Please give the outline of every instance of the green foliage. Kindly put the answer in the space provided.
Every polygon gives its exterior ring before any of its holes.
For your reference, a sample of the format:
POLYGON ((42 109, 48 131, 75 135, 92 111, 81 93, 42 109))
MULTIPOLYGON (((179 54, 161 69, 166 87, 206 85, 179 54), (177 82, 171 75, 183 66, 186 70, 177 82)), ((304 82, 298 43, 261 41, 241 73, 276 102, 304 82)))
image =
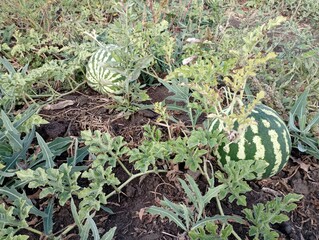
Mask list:
MULTIPOLYGON (((231 131, 235 122, 239 121, 243 129, 251 123, 247 122, 247 117, 253 108, 264 97, 264 92, 258 93, 253 101, 245 109, 244 107, 246 100, 244 93, 248 86, 247 84, 268 61, 276 57, 276 53, 270 52, 263 53, 258 45, 264 41, 266 33, 283 22, 284 18, 278 17, 252 30, 247 31, 243 37, 243 41, 234 43, 235 46, 225 46, 229 38, 223 38, 221 43, 216 44, 208 41, 204 43, 201 41, 191 43, 198 46, 195 51, 188 53, 185 58, 194 57, 193 62, 175 69, 167 76, 164 84, 170 91, 177 95, 175 101, 182 100, 185 104, 184 111, 189 114, 193 126, 197 123, 198 117, 202 114, 207 114, 212 120, 220 119, 225 123, 224 130, 227 132, 231 131), (226 87, 219 87, 220 83, 226 87), (224 47, 229 49, 226 51, 222 48, 224 47)), ((207 128, 212 130, 212 125, 207 128)), ((170 99, 175 98, 175 96, 168 98, 170 99)), ((178 108, 179 111, 184 108, 178 108)))
POLYGON ((171 142, 171 146, 170 147, 174 150, 175 154, 175 158, 174 156, 173 161, 175 163, 179 163, 183 162, 190 170, 195 171, 197 170, 199 166, 202 162, 202 158, 208 151, 204 149, 199 149, 196 147, 191 147, 188 145, 187 138, 180 138, 180 137, 171 142))
MULTIPOLYGON (((159 214, 162 218, 167 217, 171 221, 177 224, 177 226, 187 232, 196 225, 197 227, 205 222, 199 222, 203 217, 203 213, 207 204, 210 203, 211 199, 217 196, 224 187, 223 185, 217 187, 213 187, 209 188, 203 196, 192 176, 186 175, 188 185, 184 180, 180 179, 179 180, 190 204, 193 204, 193 207, 187 206, 183 203, 179 204, 174 203, 165 198, 160 203, 163 207, 159 207, 151 206, 147 211, 152 214, 159 214)), ((208 219, 211 221, 219 220, 222 221, 227 221, 228 218, 224 216, 217 216, 208 219)))
MULTIPOLYGON (((229 201, 232 202, 237 198, 237 204, 246 206, 246 197, 239 195, 251 190, 247 183, 243 180, 244 178, 248 180, 254 177, 254 171, 259 171, 265 169, 265 165, 253 166, 253 163, 248 161, 249 167, 245 170, 246 163, 232 162, 241 167, 239 169, 234 167, 231 169, 227 163, 224 170, 229 174, 229 180, 224 180, 220 172, 216 173, 218 180, 222 181, 220 185, 216 187, 211 184, 203 196, 195 182, 191 177, 187 175, 188 184, 183 180, 179 180, 186 195, 187 202, 192 206, 191 208, 183 203, 177 204, 172 202, 165 198, 160 203, 162 207, 157 207, 153 206, 148 209, 148 213, 160 215, 163 218, 167 218, 187 233, 191 239, 227 239, 232 234, 238 239, 240 239, 233 229, 231 223, 236 222, 242 224, 247 224, 242 218, 235 216, 216 215, 210 218, 204 214, 205 206, 210 203, 212 198, 216 198, 217 203, 228 194, 230 194, 229 201), (223 223, 223 227, 219 229, 217 222, 223 223)), ((278 197, 275 199, 264 204, 260 203, 254 205, 252 209, 245 208, 243 211, 247 220, 252 224, 249 229, 249 236, 255 236, 255 239, 260 239, 261 235, 265 239, 276 239, 280 236, 276 232, 272 230, 270 224, 281 223, 289 219, 283 212, 289 212, 293 210, 298 206, 294 203, 300 200, 303 196, 296 194, 289 194, 282 199, 278 197)), ((210 183, 214 183, 214 180, 208 179, 210 183)))
POLYGON ((46 168, 52 168, 55 164, 53 160, 67 149, 72 141, 70 138, 58 138, 47 144, 38 133, 35 133, 35 126, 42 122, 42 119, 36 113, 38 110, 36 105, 33 105, 26 111, 11 120, 8 115, 1 111, 1 117, 2 121, 0 121, 1 126, 0 129, 0 170, 1 168, 0 182, 3 182, 4 178, 13 176, 15 171, 23 166, 33 168, 43 166, 46 168), (30 156, 29 151, 37 148, 38 146, 41 151, 35 153, 30 156), (38 141, 38 145, 33 145, 32 143, 36 135, 38 141))
MULTIPOLYGON (((0 150, 0 163, 1 171, 5 173, 9 172, 11 168, 12 169, 16 168, 17 164, 27 158, 27 152, 31 144, 34 137, 35 131, 34 127, 27 133, 19 132, 18 129, 20 127, 35 114, 36 110, 33 106, 28 111, 26 111, 20 119, 15 121, 11 122, 10 118, 1 109, 1 117, 0 140, 1 145, 0 150)), ((2 182, 6 175, 2 173, 0 177, 0 182, 2 182)))
POLYGON ((180 136, 176 139, 169 141, 169 146, 170 152, 175 154, 173 161, 175 163, 179 163, 183 162, 189 169, 193 171, 197 171, 200 165, 203 161, 203 157, 208 153, 210 149, 212 149, 224 141, 224 135, 219 132, 220 131, 215 131, 209 132, 202 129, 192 131, 189 137, 186 136, 182 138, 180 136))
POLYGON ((29 169, 25 170, 21 170, 16 173, 19 179, 24 182, 28 183, 28 188, 37 188, 41 186, 42 190, 39 196, 41 198, 51 195, 56 196, 59 200, 60 205, 64 205, 70 199, 72 194, 77 192, 81 188, 77 184, 77 180, 80 175, 80 172, 72 172, 72 166, 68 166, 67 164, 62 164, 59 169, 49 168, 46 171, 42 168, 38 168, 35 170, 29 169))
POLYGON ((155 68, 165 64, 169 66, 173 63, 172 57, 175 46, 175 39, 173 38, 168 30, 169 26, 168 22, 164 20, 156 22, 150 22, 152 21, 145 22, 144 16, 140 14, 145 8, 144 4, 139 4, 134 1, 129 1, 123 4, 117 4, 115 7, 119 15, 117 19, 113 23, 109 25, 106 32, 107 32, 106 42, 116 44, 124 48, 126 57, 121 59, 127 60, 122 63, 126 63, 126 69, 132 69, 132 65, 138 65, 139 60, 151 56, 153 59, 153 66, 157 61, 157 65, 155 68))
MULTIPOLYGON (((39 115, 38 114, 34 114, 20 126, 16 129, 20 132, 27 133, 29 133, 33 126, 35 126, 39 127, 40 125, 50 123, 44 119, 39 115)), ((26 113, 21 114, 21 113, 15 116, 15 120, 18 120, 23 118, 23 115, 26 113)))
POLYGON ((112 97, 115 101, 115 105, 109 107, 112 107, 123 114, 124 117, 127 118, 132 114, 143 108, 143 104, 142 103, 150 99, 146 89, 142 89, 146 86, 136 82, 134 82, 128 86, 123 95, 117 96, 112 96, 112 97))
POLYGON ((115 233, 116 228, 115 227, 111 229, 107 232, 100 238, 98 231, 98 230, 94 221, 91 216, 86 213, 86 215, 85 219, 83 219, 78 215, 76 207, 73 199, 71 199, 71 211, 74 219, 79 231, 79 235, 81 239, 88 239, 89 237, 90 230, 91 230, 94 237, 94 239, 109 240, 113 239, 113 237, 115 233), (86 220, 84 224, 82 222, 86 220))
POLYGON ((99 166, 104 166, 106 163, 113 167, 115 167, 120 158, 130 150, 126 145, 128 144, 123 140, 123 137, 119 136, 114 138, 113 139, 109 133, 102 133, 96 129, 93 134, 91 130, 81 131, 81 135, 86 145, 89 146, 89 152, 95 155, 95 158, 92 164, 92 167, 95 168, 99 166))
POLYGON ((47 217, 47 214, 42 211, 41 211, 34 206, 31 200, 27 197, 25 193, 20 193, 13 187, 9 188, 5 186, 6 187, 1 187, 0 191, 0 195, 5 197, 9 199, 8 200, 12 202, 17 201, 23 200, 30 208, 30 213, 39 216, 43 217, 47 217))
POLYGON ((218 231, 218 225, 217 225, 213 222, 208 222, 204 225, 206 226, 202 226, 190 231, 188 235, 193 240, 209 240, 213 239, 220 240, 225 240, 229 239, 228 237, 230 236, 233 230, 232 225, 226 225, 228 226, 223 229, 222 228, 219 234, 218 231))
MULTIPOLYGON (((8 110, 12 109, 14 105, 19 105, 24 102, 26 103, 33 99, 44 97, 58 97, 61 95, 55 88, 57 82, 64 83, 64 90, 73 90, 79 88, 83 83, 83 81, 79 83, 75 77, 83 72, 83 64, 86 60, 89 54, 87 49, 81 50, 81 53, 72 53, 72 46, 71 49, 64 49, 65 52, 70 52, 69 55, 68 60, 54 60, 48 61, 39 67, 32 69, 28 69, 30 65, 26 64, 21 70, 7 73, 0 73, 0 80, 1 86, 0 91, 3 96, 0 102, 0 106, 4 106, 8 110)), ((8 61, 7 64, 12 65, 8 61)))
POLYGON ((225 174, 220 171, 215 172, 216 177, 221 183, 225 185, 225 189, 221 190, 220 195, 220 199, 225 198, 230 192, 229 201, 231 204, 235 199, 238 206, 239 205, 245 206, 247 205, 245 193, 246 193, 252 190, 246 181, 252 180, 256 179, 256 176, 262 176, 268 164, 266 161, 244 160, 239 161, 230 161, 222 167, 225 174))
POLYGON ((20 199, 16 199, 13 203, 13 206, 7 207, 3 202, 0 206, 0 227, 1 229, 0 234, 0 238, 2 239, 23 240, 28 239, 28 235, 16 235, 14 234, 22 228, 24 228, 28 227, 28 223, 27 223, 26 219, 29 215, 29 212, 31 208, 31 206, 27 205, 25 200, 20 199))
POLYGON ((170 154, 167 143, 161 141, 162 132, 158 128, 148 125, 144 125, 144 137, 143 141, 137 148, 133 148, 129 153, 130 158, 129 159, 130 162, 134 163, 134 168, 142 172, 146 172, 149 168, 150 164, 154 168, 156 168, 156 161, 160 159, 164 160, 169 158, 170 154))
POLYGON ((253 206, 253 210, 249 209, 244 209, 243 211, 247 219, 254 225, 250 227, 249 234, 251 236, 255 236, 254 240, 255 239, 260 239, 261 235, 265 239, 278 239, 279 234, 271 230, 270 224, 281 223, 290 219, 287 216, 281 212, 289 212, 295 209, 298 206, 294 203, 302 199, 302 196, 297 194, 287 194, 283 199, 278 197, 275 199, 266 203, 267 204, 258 203, 257 205, 253 206))
POLYGON ((303 92, 298 98, 289 113, 289 128, 294 138, 294 147, 297 147, 299 151, 304 152, 313 156, 319 160, 319 147, 318 149, 319 140, 314 137, 311 131, 319 122, 319 112, 316 112, 314 116, 313 116, 311 120, 307 112, 307 98, 309 94, 309 88, 303 92))
POLYGON ((293 0, 278 1, 270 0, 272 1, 254 0, 250 0, 245 2, 246 7, 252 7, 262 11, 273 12, 275 11, 284 15, 289 15, 292 19, 296 18, 299 21, 308 21, 314 25, 319 19, 318 11, 319 5, 317 1, 313 0, 305 0, 303 1, 293 0))
POLYGON ((82 178, 87 178, 90 182, 89 187, 82 188, 77 194, 80 199, 84 199, 80 203, 79 215, 82 220, 87 214, 93 210, 100 210, 101 204, 107 204, 107 198, 103 190, 105 184, 115 187, 121 183, 115 176, 112 172, 112 167, 105 168, 101 165, 93 169, 90 169, 82 173, 82 178))
MULTIPOLYGON (((42 237, 59 238, 77 226, 80 239, 113 239, 115 227, 101 237, 93 219, 96 211, 100 210, 110 197, 118 193, 131 181, 146 174, 165 172, 156 163, 185 163, 185 167, 193 171, 200 171, 207 179, 208 185, 203 195, 193 178, 186 176, 187 181, 180 180, 186 199, 185 203, 174 203, 165 198, 161 203, 162 207, 150 207, 149 212, 160 215, 174 222, 193 239, 227 239, 232 235, 239 240, 232 226, 233 222, 248 225, 241 217, 224 215, 220 200, 243 206, 247 204, 244 194, 251 190, 247 182, 262 174, 267 165, 262 161, 229 162, 215 173, 209 160, 213 159, 211 155, 221 143, 231 143, 235 121, 240 123, 239 138, 251 122, 247 117, 255 105, 266 95, 265 101, 271 102, 283 112, 301 92, 305 83, 311 89, 300 96, 290 111, 289 126, 299 149, 318 157, 318 143, 314 129, 318 122, 318 114, 311 112, 307 117, 306 102, 308 93, 313 97, 308 104, 309 110, 318 103, 318 48, 315 37, 303 22, 299 26, 297 20, 318 22, 318 2, 313 0, 290 0, 278 2, 274 1, 249 0, 244 2, 211 0, 207 1, 107 1, 97 0, 88 1, 2 0, 0 16, 0 104, 2 108, 0 124, 0 195, 6 198, 6 204, 0 204, 0 239, 26 239, 28 236, 16 235, 18 230, 23 228, 42 237), (154 104, 154 111, 160 114, 157 124, 166 126, 170 139, 165 141, 162 133, 158 128, 145 125, 143 142, 137 147, 130 149, 122 137, 113 137, 107 133, 82 131, 83 146, 82 139, 58 138, 47 144, 35 130, 34 126, 44 123, 33 106, 20 116, 12 118, 10 114, 23 105, 44 100, 52 101, 78 89, 85 84, 85 67, 88 59, 100 44, 118 44, 121 50, 114 56, 120 63, 113 68, 127 78, 123 95, 112 97, 116 104, 107 106, 118 110, 126 117, 142 108, 144 101, 150 100, 144 85, 158 81, 174 94, 166 99, 174 102, 154 104), (55 198, 65 207, 70 200, 74 223, 61 232, 52 233, 55 198), (176 110, 186 112, 192 124, 192 131, 183 128, 183 135, 175 137, 171 130, 171 121, 176 121, 167 110, 176 110), (41 189, 40 198, 50 198, 44 212, 36 208, 21 188, 28 184, 30 188, 41 189), (28 226, 26 219, 30 213, 42 217, 44 226, 43 233, 28 226), (208 216, 204 208, 215 198, 220 215, 208 216), (74 154, 61 165, 54 159, 69 148, 74 154), (129 177, 120 182, 114 171, 115 167, 122 167, 129 177), (203 129, 198 127, 198 121, 203 115, 208 117, 203 129), (126 167, 125 160, 134 164, 134 169, 129 171, 126 167), (107 186, 115 190, 107 194, 103 189, 107 186), (79 200, 78 210, 72 198, 79 200), (283 13, 288 17, 287 21, 280 17, 283 13), (216 178, 220 186, 214 186, 216 178), (84 159, 90 153, 89 160, 84 159), (214 123, 221 123, 218 128, 214 123)), ((271 225, 288 219, 282 212, 292 212, 301 196, 289 195, 243 211, 250 224, 250 237, 275 239, 278 235, 271 230, 271 225)))

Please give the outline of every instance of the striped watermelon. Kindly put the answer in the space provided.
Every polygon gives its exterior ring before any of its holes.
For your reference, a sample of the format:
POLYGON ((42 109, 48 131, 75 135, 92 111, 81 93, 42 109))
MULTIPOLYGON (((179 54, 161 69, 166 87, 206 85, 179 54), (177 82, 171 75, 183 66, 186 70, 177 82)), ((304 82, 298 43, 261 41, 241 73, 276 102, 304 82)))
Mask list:
POLYGON ((101 47, 101 48, 94 53, 89 60, 87 67, 86 78, 87 76, 87 82, 90 87, 96 91, 103 94, 119 94, 123 93, 123 91, 125 84, 125 77, 111 68, 114 68, 114 63, 117 61, 113 58, 112 53, 113 51, 119 48, 118 46, 111 44, 101 47))
POLYGON ((272 109, 264 105, 257 105, 249 117, 257 123, 248 127, 243 137, 238 142, 229 144, 229 145, 220 146, 217 152, 217 156, 222 164, 224 164, 228 161, 233 160, 266 160, 269 165, 268 166, 265 173, 261 176, 256 176, 259 178, 267 178, 274 175, 282 169, 288 161, 292 146, 289 132, 285 124, 278 114, 272 109))

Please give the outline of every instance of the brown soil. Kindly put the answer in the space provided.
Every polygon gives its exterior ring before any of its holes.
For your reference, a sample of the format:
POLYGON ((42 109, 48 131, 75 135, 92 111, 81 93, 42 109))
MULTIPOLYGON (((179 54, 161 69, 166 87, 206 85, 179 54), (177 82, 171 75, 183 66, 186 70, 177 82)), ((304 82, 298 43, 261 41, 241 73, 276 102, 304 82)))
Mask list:
MULTIPOLYGON (((146 206, 157 205, 159 201, 165 197, 175 202, 184 202, 184 197, 175 179, 169 179, 163 175, 150 175, 145 178, 135 180, 124 189, 124 193, 111 198, 107 207, 113 210, 114 214, 110 214, 103 211, 96 213, 95 220, 102 234, 113 226, 117 226, 116 239, 134 240, 171 239, 183 239, 182 232, 175 224, 144 213, 146 206)), ((266 180, 250 182, 253 191, 246 195, 249 208, 256 203, 272 199, 276 196, 282 196, 288 193, 299 193, 305 196, 300 202, 297 209, 290 214, 290 221, 274 227, 280 234, 283 239, 305 239, 310 240, 319 238, 318 217, 319 207, 319 165, 317 160, 307 156, 300 156, 298 152, 294 152, 289 164, 278 175, 266 180)), ((81 130, 88 129, 98 129, 109 132, 114 135, 121 135, 133 146, 140 142, 142 135, 142 127, 147 123, 153 123, 158 115, 150 110, 139 111, 126 119, 120 114, 109 108, 112 103, 108 98, 91 93, 86 94, 80 93, 68 96, 63 100, 73 100, 74 104, 59 110, 45 110, 41 113, 50 123, 42 126, 37 130, 47 141, 60 136, 78 136, 81 130)), ((56 210, 54 214, 54 231, 58 231, 73 222, 69 205, 56 210)), ((167 90, 162 87, 148 89, 152 102, 164 100, 167 95, 167 90)), ((226 214, 241 214, 241 208, 225 201, 222 204, 226 214)), ((235 226, 236 230, 243 237, 247 235, 247 228, 240 226, 235 226)), ((207 209, 207 214, 217 214, 215 204, 213 201, 207 209)), ((75 231, 64 239, 79 239, 75 231)), ((201 186, 205 189, 205 182, 200 179, 197 179, 201 186)), ((118 178, 124 178, 123 173, 118 171, 118 178)), ((181 119, 186 116, 178 115, 181 119)), ((181 178, 183 173, 178 173, 181 178)))

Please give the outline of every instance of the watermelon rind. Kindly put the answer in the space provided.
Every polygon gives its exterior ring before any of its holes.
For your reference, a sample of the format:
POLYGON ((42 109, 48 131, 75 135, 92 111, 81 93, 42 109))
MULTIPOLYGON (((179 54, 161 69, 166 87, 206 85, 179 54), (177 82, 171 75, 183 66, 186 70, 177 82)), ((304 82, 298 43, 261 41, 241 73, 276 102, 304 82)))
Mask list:
POLYGON ((99 93, 108 95, 111 94, 122 94, 124 90, 125 86, 125 82, 126 78, 122 75, 114 70, 115 69, 111 67, 116 61, 112 55, 112 52, 120 48, 113 44, 109 44, 102 47, 97 50, 91 57, 88 62, 86 70, 86 76, 88 85, 93 89, 99 93))
POLYGON ((257 176, 258 179, 271 177, 277 173, 285 166, 289 159, 292 146, 291 140, 288 128, 276 111, 265 105, 261 104, 255 107, 249 117, 256 123, 248 126, 245 133, 237 142, 233 142, 229 144, 224 144, 219 147, 217 153, 218 160, 224 165, 227 161, 250 160, 264 160, 269 164, 262 176, 257 176))

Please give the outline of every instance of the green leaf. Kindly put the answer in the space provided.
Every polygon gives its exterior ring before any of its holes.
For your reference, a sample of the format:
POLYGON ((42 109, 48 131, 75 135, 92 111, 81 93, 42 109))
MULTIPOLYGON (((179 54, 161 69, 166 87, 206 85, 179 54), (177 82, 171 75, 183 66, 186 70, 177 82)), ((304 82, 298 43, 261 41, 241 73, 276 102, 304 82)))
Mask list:
POLYGON ((60 137, 56 138, 52 141, 47 144, 50 150, 54 156, 58 156, 66 151, 69 147, 72 142, 73 141, 71 137, 60 137))
POLYGON ((45 170, 42 168, 38 168, 35 170, 30 169, 17 171, 17 175, 22 181, 29 182, 29 188, 36 188, 40 186, 42 187, 42 191, 40 193, 40 198, 46 197, 48 195, 56 195, 59 200, 60 205, 64 205, 70 198, 72 194, 77 192, 80 188, 77 183, 77 179, 81 173, 79 172, 72 172, 72 166, 68 166, 65 162, 58 168, 60 169, 49 168, 45 170))
POLYGON ((81 226, 82 228, 81 219, 79 217, 73 198, 71 198, 71 210, 73 218, 75 222, 78 227, 80 232, 81 232, 81 226))
POLYGON ((215 187, 210 187, 208 191, 207 191, 203 197, 203 201, 205 205, 206 204, 210 203, 211 199, 218 196, 219 192, 226 187, 224 185, 220 185, 215 187))
POLYGON ((75 166, 77 164, 82 162, 87 155, 88 157, 89 151, 88 153, 88 148, 90 147, 86 146, 78 149, 77 150, 73 157, 71 157, 67 158, 67 161, 69 165, 75 166))
POLYGON ((19 226, 19 222, 18 222, 13 214, 14 207, 8 207, 7 209, 4 203, 1 203, 0 206, 0 224, 1 228, 4 228, 6 226, 19 226))
POLYGON ((101 240, 112 240, 115 234, 116 228, 117 227, 114 227, 112 228, 101 237, 101 240))
MULTIPOLYGON (((23 112, 22 116, 17 120, 14 121, 13 126, 16 129, 18 129, 34 115, 38 110, 38 105, 34 104, 33 104, 28 107, 28 109, 24 112, 23 112)), ((0 139, 1 141, 1 137, 0 139)))
POLYGON ((55 164, 53 161, 54 154, 53 154, 44 140, 38 133, 36 133, 36 137, 37 139, 43 154, 43 159, 45 162, 45 168, 52 168, 56 165, 55 164))
POLYGON ((188 187, 184 182, 180 180, 182 184, 182 186, 185 191, 187 195, 195 206, 198 213, 198 218, 201 218, 202 214, 202 213, 204 210, 205 204, 203 200, 203 197, 200 190, 195 181, 190 175, 186 175, 186 179, 187 179, 191 188, 191 191, 188 187), (186 190, 187 188, 187 192, 186 190))
POLYGON ((14 127, 9 118, 3 110, 1 110, 1 117, 3 124, 4 128, 8 131, 10 131, 14 133, 15 134, 19 134, 19 133, 15 127, 14 127))
POLYGON ((94 240, 100 240, 100 238, 98 230, 96 225, 94 221, 91 216, 88 216, 87 219, 88 223, 89 223, 92 234, 93 234, 94 240))
MULTIPOLYGON (((35 131, 35 130, 34 126, 31 131, 24 137, 23 142, 23 148, 21 151, 15 152, 12 156, 8 157, 4 157, 3 160, 6 164, 4 169, 2 169, 2 171, 6 171, 6 170, 14 168, 19 160, 24 160, 26 159, 26 155, 33 140, 35 131)), ((4 178, 2 176, 0 179, 0 183, 2 182, 4 178)))
POLYGON ((307 127, 305 129, 305 133, 309 132, 313 126, 319 123, 319 112, 318 112, 307 125, 307 127))
POLYGON ((23 148, 21 138, 20 140, 20 135, 21 135, 15 127, 14 127, 9 118, 2 109, 1 111, 1 118, 2 116, 3 125, 6 131, 5 132, 5 136, 8 138, 10 145, 12 148, 14 152, 20 151, 23 148))
POLYGON ((174 222, 178 226, 185 231, 187 231, 187 228, 183 223, 178 217, 177 215, 170 211, 163 208, 153 206, 147 209, 147 211, 151 214, 155 215, 157 214, 161 216, 162 218, 167 217, 169 220, 174 222))
POLYGON ((8 157, 12 155, 12 149, 9 144, 3 143, 5 142, 0 142, 0 160, 2 156, 3 157, 8 157))
POLYGON ((306 111, 307 99, 310 89, 308 88, 299 96, 289 113, 289 128, 296 132, 303 132, 304 130, 304 123, 302 123, 303 120, 306 115, 306 111), (297 116, 299 123, 299 128, 295 126, 295 119, 297 116))
POLYGON ((247 208, 243 210, 247 220, 254 225, 250 227, 249 236, 255 236, 258 240, 262 235, 263 239, 277 239, 279 235, 274 231, 272 231, 270 224, 281 223, 290 219, 284 214, 281 212, 289 212, 295 209, 297 205, 293 203, 298 201, 304 196, 296 194, 289 194, 283 198, 276 197, 275 199, 267 202, 265 204, 259 203, 256 205, 254 205, 252 210, 247 208))
POLYGON ((225 228, 218 230, 218 225, 213 221, 208 221, 202 226, 200 226, 192 230, 188 233, 189 237, 193 240, 213 240, 211 239, 218 240, 228 240, 233 230, 232 225, 228 224, 225 228))
POLYGON ((5 178, 6 177, 12 177, 16 175, 15 173, 4 172, 0 170, 0 176, 5 178))
POLYGON ((91 226, 90 225, 89 221, 86 221, 84 225, 81 229, 80 234, 79 234, 81 239, 89 239, 89 234, 91 226))
POLYGON ((262 176, 268 164, 266 161, 244 160, 239 161, 230 161, 222 167, 226 175, 218 170, 215 174, 216 178, 218 179, 220 183, 225 185, 225 188, 221 188, 219 196, 221 200, 222 199, 229 195, 229 201, 232 202, 237 199, 237 204, 244 206, 246 205, 246 198, 245 193, 251 190, 250 186, 248 185, 246 181, 252 180, 259 176, 262 176))
POLYGON ((14 152, 22 151, 20 150, 23 148, 22 141, 20 138, 20 134, 18 133, 16 133, 12 131, 6 131, 6 137, 8 138, 10 145, 12 148, 14 152))
POLYGON ((47 217, 44 217, 43 220, 43 226, 44 232, 46 235, 50 235, 52 233, 53 229, 53 216, 54 202, 54 198, 51 198, 44 212, 47 214, 47 217))
POLYGON ((202 129, 198 129, 200 130, 193 130, 191 133, 191 135, 188 140, 187 143, 190 148, 197 147, 201 145, 205 145, 204 146, 208 144, 208 140, 207 140, 205 131, 202 129))
POLYGON ((115 167, 118 159, 123 155, 129 152, 129 148, 126 145, 128 144, 124 140, 124 138, 120 136, 113 138, 108 132, 102 133, 97 130, 93 133, 90 130, 86 131, 81 131, 81 135, 84 140, 86 145, 89 146, 89 152, 97 156, 92 165, 93 167, 104 166, 107 162, 110 166, 115 167))
POLYGON ((45 212, 41 211, 34 206, 31 201, 25 194, 25 193, 22 194, 17 191, 16 189, 5 187, 1 187, 0 190, 0 195, 4 195, 8 197, 9 199, 9 200, 13 201, 17 200, 22 199, 26 201, 27 205, 31 207, 30 212, 30 213, 43 217, 47 217, 47 215, 45 212))
MULTIPOLYGON (((194 186, 192 186, 192 191, 190 188, 186 183, 184 180, 180 179, 178 179, 181 184, 183 189, 186 194, 186 195, 190 202, 195 203, 198 201, 196 200, 201 201, 201 196, 198 200, 198 198, 194 192, 193 187, 198 188, 196 184, 196 187, 194 186)), ((189 177, 192 178, 188 175, 186 175, 186 177, 187 181, 189 177)))
POLYGON ((10 75, 15 74, 16 72, 16 71, 10 62, 4 57, 2 59, 0 56, 0 63, 6 68, 10 75))
POLYGON ((101 209, 107 213, 111 215, 116 214, 112 211, 113 210, 109 208, 104 206, 101 206, 101 209))
POLYGON ((245 222, 242 218, 242 217, 234 215, 232 216, 223 215, 225 216, 220 215, 216 215, 212 217, 206 217, 206 218, 202 220, 197 222, 197 223, 192 226, 191 230, 193 230, 199 227, 204 225, 209 222, 215 221, 219 221, 223 223, 232 222, 236 222, 241 224, 245 224, 245 222))
POLYGON ((159 79, 157 80, 166 87, 169 91, 169 92, 175 94, 172 96, 167 97, 167 100, 171 100, 177 102, 181 102, 188 103, 190 94, 189 93, 189 88, 187 84, 188 84, 188 79, 184 78, 177 80, 174 79, 169 82, 159 79))
MULTIPOLYGON (((69 147, 72 140, 70 137, 59 137, 48 143, 47 144, 47 145, 51 152, 54 156, 53 158, 57 156, 59 156, 66 151, 69 147)), ((31 161, 30 168, 34 168, 35 166, 39 167, 44 160, 46 165, 47 164, 46 159, 44 156, 42 151, 36 156, 37 158, 37 160, 32 160, 34 157, 35 156, 31 156, 29 159, 29 161, 31 161)))

